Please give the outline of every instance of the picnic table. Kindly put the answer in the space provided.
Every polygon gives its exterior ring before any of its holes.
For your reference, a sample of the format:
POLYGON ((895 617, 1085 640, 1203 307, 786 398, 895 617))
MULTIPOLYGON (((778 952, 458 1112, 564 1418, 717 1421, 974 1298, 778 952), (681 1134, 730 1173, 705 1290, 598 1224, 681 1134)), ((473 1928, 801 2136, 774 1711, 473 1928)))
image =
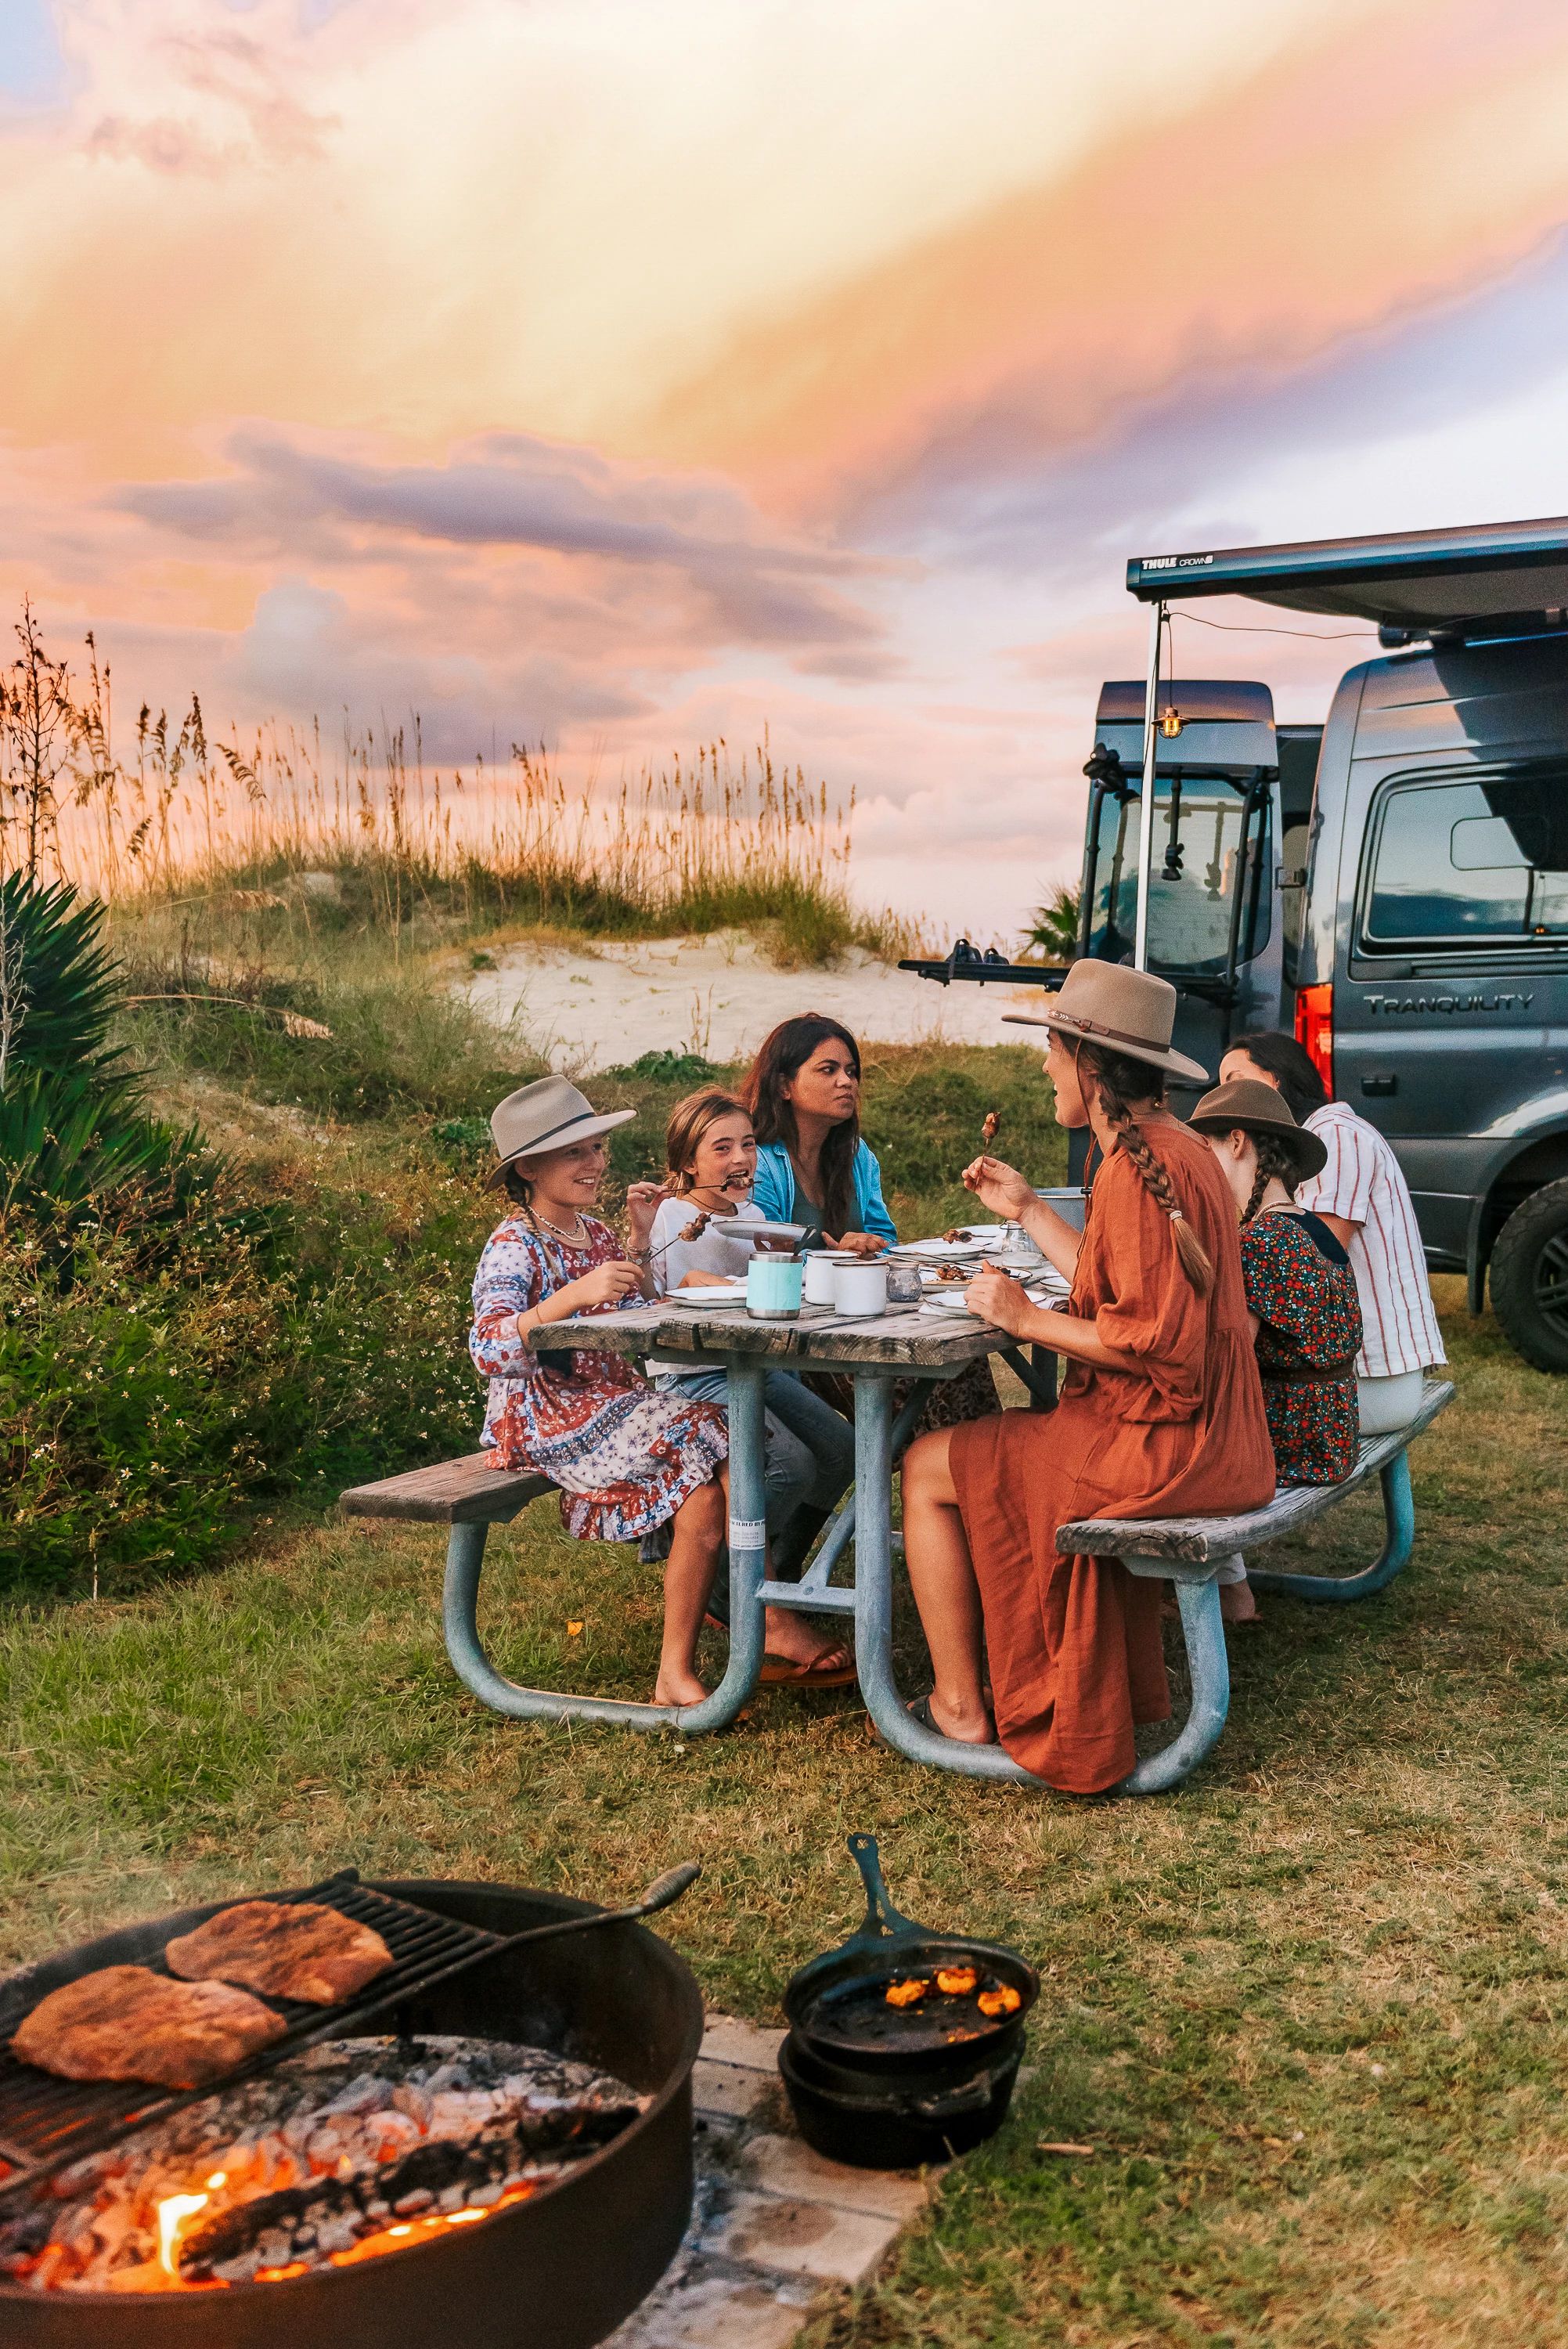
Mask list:
MULTIPOLYGON (((677 1305, 665 1299, 551 1325, 551 1346, 676 1359, 727 1371, 729 1442, 730 1650, 721 1683, 696 1706, 676 1707, 531 1689, 511 1681, 491 1663, 480 1637, 476 1611, 488 1531, 554 1487, 533 1471, 494 1469, 484 1453, 390 1477, 342 1495, 348 1514, 449 1525, 442 1615, 448 1652, 459 1679, 480 1702, 511 1717, 562 1723, 573 1720, 699 1734, 732 1723, 755 1689, 762 1663, 766 1607, 851 1616, 859 1689, 880 1735, 905 1758, 974 1777, 1041 1787, 999 1744, 974 1745, 949 1739, 910 1715, 894 1677, 892 1479, 895 1457, 921 1414, 928 1382, 950 1379, 985 1355, 1001 1355, 1026 1383, 1035 1408, 1055 1403, 1054 1356, 1029 1358, 1004 1331, 967 1316, 934 1317, 909 1305, 861 1319, 808 1305, 795 1320, 752 1319, 738 1290, 735 1303, 677 1305), (856 1476, 800 1582, 773 1582, 765 1574, 764 1378, 777 1370, 836 1371, 853 1380, 856 1476), (831 1578, 852 1544, 853 1581, 831 1578), (894 1387, 907 1380, 913 1389, 895 1414, 894 1387)), ((1451 1383, 1428 1380, 1419 1409, 1407 1428, 1361 1443, 1351 1475, 1333 1487, 1280 1487, 1273 1503, 1243 1514, 1197 1520, 1099 1519, 1064 1526, 1058 1538, 1071 1554, 1117 1557, 1130 1575, 1173 1584, 1191 1676, 1188 1717, 1171 1741, 1140 1762, 1116 1792, 1149 1795, 1179 1785, 1217 1744, 1229 1710, 1230 1679, 1217 1573, 1223 1560, 1291 1535, 1376 1477, 1381 1487, 1387 1537, 1379 1558, 1365 1571, 1339 1577, 1252 1572, 1253 1587, 1322 1602, 1360 1599, 1384 1588, 1410 1558, 1415 1531, 1407 1446, 1454 1398, 1451 1383)))
MULTIPOLYGON (((516 1719, 583 1721, 700 1734, 732 1723, 758 1686, 767 1606, 851 1617, 860 1692, 882 1737, 906 1758, 972 1776, 1038 1787, 1042 1783, 995 1745, 975 1746, 949 1739, 913 1719, 893 1677, 893 1460, 919 1420, 928 1383, 951 1379, 977 1359, 1000 1354, 1024 1381, 1037 1408, 1055 1402, 1055 1376, 1000 1330, 965 1316, 937 1318, 909 1305, 860 1319, 806 1305, 796 1320, 752 1319, 738 1290, 736 1303, 682 1307, 664 1299, 552 1325, 551 1350, 603 1350, 641 1359, 652 1354, 727 1371, 729 1443, 730 1651, 721 1682, 699 1705, 674 1707, 526 1688, 504 1677, 485 1653, 476 1608, 490 1522, 502 1521, 547 1486, 540 1477, 454 1463, 343 1496, 354 1512, 445 1516, 450 1526, 443 1613, 448 1651, 462 1682, 486 1704, 516 1719), (765 1574, 764 1378, 777 1370, 837 1371, 854 1382, 856 1477, 800 1581, 773 1582, 765 1574), (853 1581, 832 1579, 852 1542, 853 1581), (913 1382, 902 1410, 894 1411, 898 1382, 913 1382), (439 1496, 423 1491, 432 1476, 447 1479, 439 1496), (409 1487, 408 1508, 397 1507, 394 1487, 409 1487)), ((1206 1724, 1223 1718, 1229 1685, 1217 1587, 1211 1578, 1179 1585, 1181 1621, 1191 1667, 1193 1702, 1189 1728, 1132 1772, 1124 1791, 1153 1794, 1179 1782, 1213 1742, 1206 1724)))

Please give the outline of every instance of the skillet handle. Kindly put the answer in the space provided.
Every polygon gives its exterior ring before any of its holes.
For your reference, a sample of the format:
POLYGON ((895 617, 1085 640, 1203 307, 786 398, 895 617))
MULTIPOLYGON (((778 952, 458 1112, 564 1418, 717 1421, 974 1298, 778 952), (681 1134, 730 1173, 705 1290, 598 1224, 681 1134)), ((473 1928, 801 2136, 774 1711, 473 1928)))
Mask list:
POLYGON ((919 1931, 919 1927, 892 1906, 882 1878, 876 1837, 864 1832, 852 1834, 847 1838, 848 1847, 861 1876, 867 1896, 868 1916, 861 1933, 868 1937, 888 1938, 900 1931, 919 1931))

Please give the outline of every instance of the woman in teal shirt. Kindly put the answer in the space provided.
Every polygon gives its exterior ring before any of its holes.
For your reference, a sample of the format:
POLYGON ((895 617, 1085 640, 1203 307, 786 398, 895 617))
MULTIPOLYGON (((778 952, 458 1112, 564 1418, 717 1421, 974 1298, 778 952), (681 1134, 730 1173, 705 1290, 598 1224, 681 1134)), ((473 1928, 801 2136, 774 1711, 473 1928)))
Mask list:
POLYGON ((897 1237, 883 1199, 878 1160, 859 1134, 861 1065, 857 1041, 844 1027, 826 1015, 806 1014, 782 1022, 763 1042, 743 1090, 758 1145, 752 1200, 769 1220, 804 1225, 806 1247, 828 1247, 866 1256, 877 1254, 897 1237))

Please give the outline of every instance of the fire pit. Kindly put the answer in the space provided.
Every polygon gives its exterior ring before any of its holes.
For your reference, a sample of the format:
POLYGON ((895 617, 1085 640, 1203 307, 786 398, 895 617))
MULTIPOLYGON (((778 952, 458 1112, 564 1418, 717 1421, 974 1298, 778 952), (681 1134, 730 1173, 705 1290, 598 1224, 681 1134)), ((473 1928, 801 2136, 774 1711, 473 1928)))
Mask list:
MULTIPOLYGON (((132 2220, 139 2178, 152 2180, 167 2254, 154 2290, 88 2289, 0 2282, 0 2334, 49 2349, 246 2349, 287 2342, 289 2349, 381 2349, 392 2339, 459 2337, 466 2349, 588 2349, 634 2309, 673 2256, 689 2218, 692 2187, 690 2072, 703 2029, 700 1993, 680 1958, 640 1926, 622 1923, 494 1956, 474 1971, 409 1994, 374 2035, 328 2041, 238 2086, 218 2088, 86 2158, 62 2125, 58 2168, 45 2189, 55 2234, 132 2220), (219 2158, 235 2147, 260 2165, 241 2193, 219 2158)), ((433 1939, 469 1929, 500 1936, 593 1911, 591 1905, 542 1893, 480 1885, 401 1882, 362 1887, 366 1912, 384 1893, 430 1914, 433 1939)), ((103 1966, 154 1961, 167 1940, 216 1913, 216 1906, 132 1927, 79 1947, 0 1984, 0 2007, 14 2019, 46 1992, 103 1966)), ((125 2088, 126 2111, 163 2103, 156 2091, 125 2088)), ((70 2122, 69 2084, 58 2083, 60 2113, 70 2122)))

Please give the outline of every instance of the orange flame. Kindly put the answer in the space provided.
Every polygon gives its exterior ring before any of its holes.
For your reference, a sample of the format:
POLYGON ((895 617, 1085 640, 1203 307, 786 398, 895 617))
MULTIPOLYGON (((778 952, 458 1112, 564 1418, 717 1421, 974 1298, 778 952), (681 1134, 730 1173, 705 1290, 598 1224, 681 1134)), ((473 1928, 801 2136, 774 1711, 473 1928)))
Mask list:
POLYGON ((159 2245, 159 2264, 175 2282, 179 2282, 177 2257, 179 2240, 190 2220, 205 2208, 210 2200, 209 2192, 176 2194, 160 2200, 157 2206, 156 2220, 159 2245))
MULTIPOLYGON (((387 2255, 434 2239, 450 2229, 475 2224, 538 2193, 539 2181, 527 2181, 505 2190, 492 2205, 467 2206, 450 2212, 432 2211, 381 2228, 345 2250, 330 2255, 330 2265, 344 2267, 387 2255)), ((160 2250, 157 2261, 135 2271, 134 2286, 129 2274, 116 2280, 114 2289, 156 2291, 230 2288, 221 2279, 201 2280, 181 2276, 178 2265, 178 2247, 191 2222, 209 2204, 210 2192, 175 2194, 163 2199, 155 2209, 160 2250)), ((307 2261, 296 2261, 282 2266, 258 2270, 254 2281, 270 2283, 286 2281, 310 2271, 307 2261)), ((214 2172, 206 2181, 210 2189, 226 2182, 225 2173, 214 2172)))

